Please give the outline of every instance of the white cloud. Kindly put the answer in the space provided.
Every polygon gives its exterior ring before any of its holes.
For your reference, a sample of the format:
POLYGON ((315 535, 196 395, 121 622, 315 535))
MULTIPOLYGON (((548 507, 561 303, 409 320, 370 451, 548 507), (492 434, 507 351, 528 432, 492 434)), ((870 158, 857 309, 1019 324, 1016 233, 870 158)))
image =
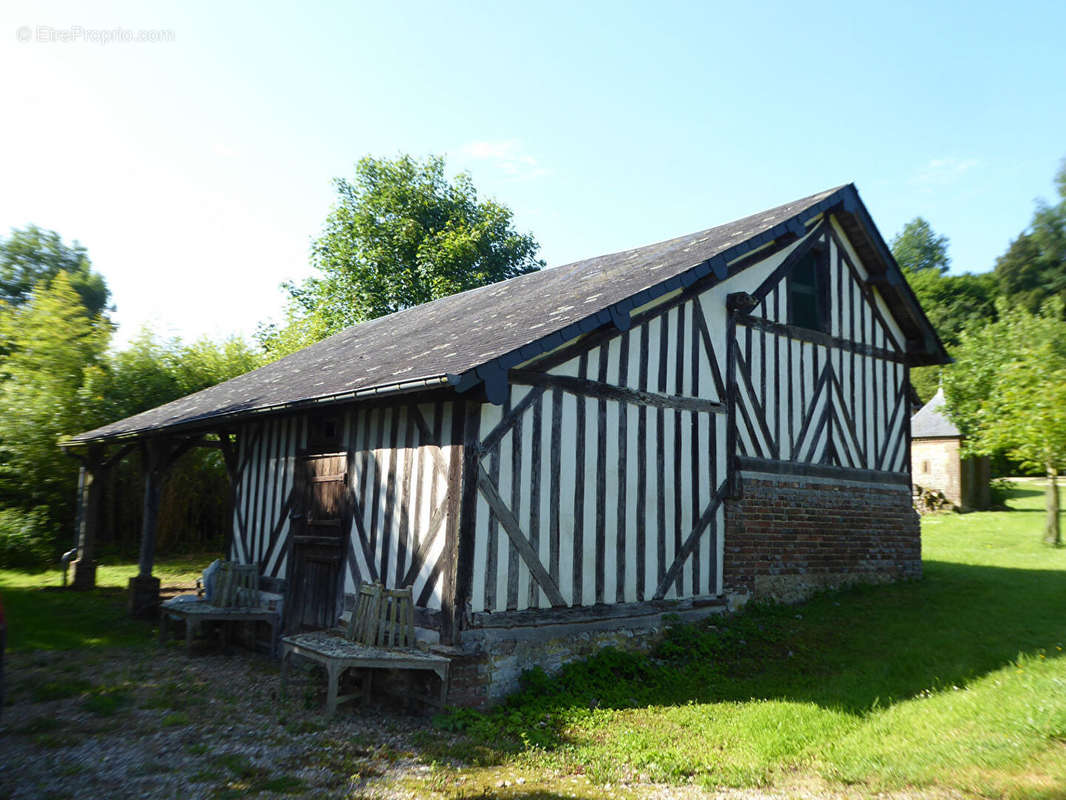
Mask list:
POLYGON ((526 152, 521 142, 515 139, 491 141, 472 141, 462 146, 461 151, 470 158, 489 162, 506 174, 515 178, 532 179, 548 174, 548 170, 539 164, 533 156, 526 152))
POLYGON ((932 159, 914 175, 911 182, 919 186, 927 187, 948 185, 955 182, 968 172, 979 165, 979 160, 974 158, 963 159, 954 157, 932 159))

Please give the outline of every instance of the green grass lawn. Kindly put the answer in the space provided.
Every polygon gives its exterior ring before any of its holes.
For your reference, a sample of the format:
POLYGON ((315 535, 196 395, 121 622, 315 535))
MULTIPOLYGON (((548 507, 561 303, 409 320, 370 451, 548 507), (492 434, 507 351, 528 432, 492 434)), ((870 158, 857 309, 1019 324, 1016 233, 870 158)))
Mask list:
MULTIPOLYGON (((734 616, 671 629, 651 657, 608 650, 553 677, 530 674, 525 691, 491 714, 459 712, 437 720, 443 731, 427 732, 420 743, 430 774, 408 779, 416 796, 555 798, 562 784, 571 795, 593 798, 640 781, 691 782, 708 786, 816 786, 866 794, 909 787, 990 797, 1064 798, 1066 791, 1066 551, 1041 544, 1042 486, 1017 483, 1009 511, 930 517, 923 522, 924 574, 922 581, 826 593, 801 606, 756 606, 734 616), (523 774, 525 784, 500 788, 501 777, 523 774)), ((104 565, 99 570, 100 590, 87 594, 58 591, 58 572, 39 575, 0 571, 0 587, 8 612, 12 650, 153 645, 152 628, 124 616, 124 587, 135 565, 104 565)), ((189 583, 212 556, 160 562, 155 573, 166 583, 189 583)))
MULTIPOLYGON (((58 570, 36 573, 0 569, 0 594, 3 598, 8 626, 7 648, 11 651, 50 649, 67 649, 102 646, 141 646, 153 642, 152 625, 130 619, 125 612, 126 590, 129 579, 138 573, 136 563, 104 563, 97 568, 97 590, 86 593, 61 590, 61 574, 58 570)), ((191 585, 215 555, 200 555, 162 559, 155 565, 154 574, 160 578, 164 587, 172 584, 191 585)))
POLYGON ((803 775, 833 784, 857 784, 865 791, 915 786, 941 787, 994 797, 1066 797, 1066 549, 1053 550, 1041 544, 1042 487, 1024 484, 1014 490, 1010 511, 932 517, 923 523, 925 577, 923 581, 827 593, 799 607, 759 606, 731 618, 674 630, 652 659, 607 652, 554 678, 537 680, 505 708, 485 717, 461 713, 441 723, 468 730, 465 756, 481 763, 576 773, 616 785, 637 778, 718 786, 783 785, 803 775))

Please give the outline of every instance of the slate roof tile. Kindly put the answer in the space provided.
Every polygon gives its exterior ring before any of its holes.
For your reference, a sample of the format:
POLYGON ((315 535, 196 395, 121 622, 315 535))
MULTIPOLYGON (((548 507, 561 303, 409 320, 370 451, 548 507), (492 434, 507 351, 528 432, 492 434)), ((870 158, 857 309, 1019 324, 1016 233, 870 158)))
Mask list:
MULTIPOLYGON (((264 410, 347 396, 357 392, 382 392, 422 381, 440 383, 501 359, 512 359, 531 345, 566 330, 571 339, 578 323, 587 330, 609 320, 607 309, 649 290, 661 291, 662 285, 736 247, 747 250, 760 235, 768 242, 775 226, 855 190, 849 185, 819 193, 739 220, 662 242, 547 269, 444 298, 355 325, 305 349, 249 373, 156 408, 73 437, 73 443, 152 433, 176 426, 195 427, 264 410)), ((651 296, 636 298, 646 303, 651 296)))

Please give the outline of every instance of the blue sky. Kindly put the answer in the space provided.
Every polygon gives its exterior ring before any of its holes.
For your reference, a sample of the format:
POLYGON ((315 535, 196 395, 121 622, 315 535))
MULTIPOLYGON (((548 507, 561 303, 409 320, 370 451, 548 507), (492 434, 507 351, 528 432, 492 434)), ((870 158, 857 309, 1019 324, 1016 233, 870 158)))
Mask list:
POLYGON ((887 239, 918 214, 950 239, 954 270, 984 271, 1029 222, 1035 197, 1053 197, 1052 175, 1066 152, 1066 3, 418 3, 93 3, 8 2, 0 11, 0 75, 4 75, 4 124, 0 126, 0 231, 34 222, 81 241, 112 286, 121 343, 145 324, 180 336, 246 334, 281 310, 280 282, 308 275, 308 249, 333 201, 332 176, 348 176, 360 156, 444 153, 451 171, 469 170, 480 190, 512 207, 518 228, 533 231, 550 266, 698 230, 853 180, 887 239), (96 42, 113 29, 168 32, 157 42, 96 42))

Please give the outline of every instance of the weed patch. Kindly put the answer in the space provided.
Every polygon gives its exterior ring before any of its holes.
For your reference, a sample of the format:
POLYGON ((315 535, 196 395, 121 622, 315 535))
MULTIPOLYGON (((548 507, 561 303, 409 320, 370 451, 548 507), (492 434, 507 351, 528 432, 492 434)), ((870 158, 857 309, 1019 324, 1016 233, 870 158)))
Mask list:
POLYGON ((93 714, 104 717, 116 714, 131 702, 130 694, 125 690, 117 688, 95 690, 83 701, 83 708, 93 714))
POLYGON ((280 794, 302 794, 309 788, 304 781, 294 776, 272 774, 270 769, 254 765, 245 755, 229 753, 216 756, 211 762, 218 769, 228 771, 235 778, 217 787, 211 793, 212 798, 232 798, 250 796, 265 792, 280 794))
POLYGON ((303 780, 294 776, 282 775, 264 780, 257 785, 258 791, 265 792, 271 792, 281 794, 301 794, 307 791, 309 787, 303 780))
POLYGON ((283 717, 279 719, 279 725, 289 734, 294 736, 308 734, 312 734, 320 732, 326 728, 325 724, 311 719, 291 720, 283 717))
POLYGON ((34 702, 47 702, 79 696, 89 691, 92 687, 91 682, 81 679, 66 679, 44 682, 33 686, 31 693, 34 702))
POLYGON ((17 734, 32 735, 54 732, 62 728, 66 725, 65 721, 56 717, 37 717, 27 722, 23 725, 12 732, 17 734))

